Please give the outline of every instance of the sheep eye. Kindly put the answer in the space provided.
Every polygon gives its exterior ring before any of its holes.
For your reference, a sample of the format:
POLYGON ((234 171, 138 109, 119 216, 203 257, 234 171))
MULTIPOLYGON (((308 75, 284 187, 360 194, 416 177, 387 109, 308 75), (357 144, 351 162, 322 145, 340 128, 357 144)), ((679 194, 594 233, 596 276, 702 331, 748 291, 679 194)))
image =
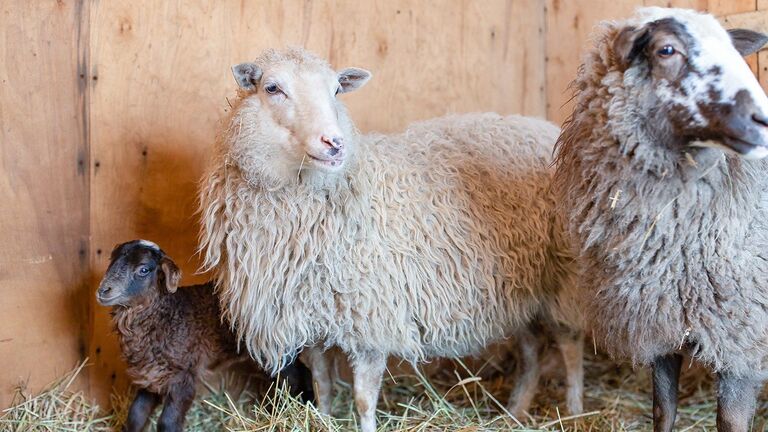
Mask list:
POLYGON ((663 58, 667 58, 675 54, 676 52, 675 48, 671 45, 665 45, 656 52, 658 56, 662 57, 663 58))
POLYGON ((141 276, 147 276, 150 272, 149 268, 146 266, 140 266, 138 270, 138 274, 141 276))
POLYGON ((265 86, 264 88, 267 93, 273 95, 279 93, 280 91, 279 86, 278 88, 277 84, 272 83, 265 86))

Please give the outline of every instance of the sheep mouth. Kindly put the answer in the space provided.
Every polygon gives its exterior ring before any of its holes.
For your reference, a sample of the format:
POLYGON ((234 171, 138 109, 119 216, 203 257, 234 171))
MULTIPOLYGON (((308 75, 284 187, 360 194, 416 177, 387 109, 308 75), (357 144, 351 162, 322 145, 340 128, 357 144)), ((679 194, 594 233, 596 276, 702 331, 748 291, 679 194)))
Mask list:
POLYGON ((755 143, 731 136, 724 136, 722 140, 723 144, 728 147, 728 148, 742 157, 748 159, 760 159, 768 156, 768 145, 761 143, 755 143))
POLYGON ((113 306, 119 303, 120 297, 121 296, 115 296, 106 298, 99 295, 97 295, 97 301, 103 306, 113 306))
POLYGON ((307 152, 307 158, 314 164, 325 168, 338 169, 343 165, 344 161, 344 157, 341 152, 337 157, 331 158, 327 158, 317 157, 307 152))
POLYGON ((746 159, 760 159, 768 156, 768 145, 760 143, 755 143, 730 135, 724 135, 717 139, 697 138, 690 144, 695 147, 705 147, 716 148, 740 157, 746 159))

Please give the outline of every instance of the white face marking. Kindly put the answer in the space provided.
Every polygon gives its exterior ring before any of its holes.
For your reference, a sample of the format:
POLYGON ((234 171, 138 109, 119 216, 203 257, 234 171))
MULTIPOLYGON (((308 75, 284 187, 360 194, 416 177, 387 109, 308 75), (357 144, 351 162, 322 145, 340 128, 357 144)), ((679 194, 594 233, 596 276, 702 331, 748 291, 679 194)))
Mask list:
POLYGON ((734 101, 736 94, 742 90, 746 90, 752 98, 755 103, 764 113, 768 113, 768 98, 745 61, 731 43, 728 34, 723 31, 721 37, 702 37, 698 45, 699 55, 691 58, 691 62, 697 70, 705 73, 713 68, 717 67, 722 72, 718 77, 705 75, 704 79, 708 85, 699 87, 708 88, 710 84, 721 96, 721 102, 734 101))
POLYGON ((673 95, 671 91, 663 90, 658 93, 662 98, 671 97, 677 105, 685 106, 701 126, 706 126, 707 122, 700 113, 698 104, 704 102, 734 103, 737 92, 745 89, 763 114, 768 116, 768 98, 747 64, 733 45, 729 35, 716 19, 711 15, 690 10, 651 7, 649 8, 640 8, 637 13, 638 21, 634 24, 640 26, 665 18, 672 18, 684 26, 686 31, 696 43, 690 49, 688 60, 695 72, 690 74, 680 83, 688 95, 684 97, 678 93, 673 95), (711 100, 711 89, 719 94, 720 100, 711 100), (715 68, 719 70, 719 76, 708 73, 715 68))
POLYGON ((144 239, 140 240, 139 239, 139 244, 145 247, 152 248, 150 249, 160 250, 159 246, 155 243, 147 240, 142 240, 144 239))
POLYGON ((741 156, 745 159, 760 159, 765 158, 768 154, 768 147, 760 146, 753 147, 749 152, 741 156))

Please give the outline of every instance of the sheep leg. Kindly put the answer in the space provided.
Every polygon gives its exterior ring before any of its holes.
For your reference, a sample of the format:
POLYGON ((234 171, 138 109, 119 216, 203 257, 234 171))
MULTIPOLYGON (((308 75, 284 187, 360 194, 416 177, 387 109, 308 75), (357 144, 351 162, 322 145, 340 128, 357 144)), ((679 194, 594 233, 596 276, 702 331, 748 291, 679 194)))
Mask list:
POLYGON ((672 354, 658 357, 654 360, 652 377, 653 383, 653 408, 654 432, 671 432, 675 421, 678 402, 678 384, 682 361, 682 356, 678 354, 672 354))
POLYGON ((303 403, 314 401, 314 394, 312 380, 312 375, 309 369, 299 360, 295 360, 293 363, 285 367, 280 373, 280 379, 277 385, 279 386, 285 383, 291 396, 296 398, 300 398, 303 403))
POLYGON ((540 341, 533 333, 530 328, 526 327, 525 329, 521 329, 517 334, 520 355, 519 360, 519 373, 515 385, 508 402, 508 409, 512 415, 519 419, 523 416, 530 406, 536 391, 540 375, 539 361, 538 357, 540 346, 540 341))
POLYGON ((583 359, 584 337, 583 333, 579 331, 566 331, 562 333, 558 332, 556 338, 559 349, 563 357, 566 371, 566 400, 568 409, 570 414, 580 414, 583 410, 583 403, 582 399, 584 386, 583 381, 584 376, 583 359))
POLYGON ((720 432, 745 432, 749 430, 751 421, 756 409, 757 398, 762 386, 762 381, 757 379, 748 377, 744 378, 737 378, 721 372, 718 376, 717 396, 718 400, 717 419, 717 430, 720 432))
POLYGON ((158 432, 182 432, 184 428, 185 415, 193 403, 195 395, 195 380, 190 376, 186 376, 180 382, 173 384, 165 398, 163 410, 159 419, 157 428, 158 432))
POLYGON ((322 414, 331 415, 331 405, 333 389, 330 373, 330 361, 329 354, 319 347, 309 347, 302 355, 305 362, 310 368, 314 385, 314 391, 317 403, 318 409, 322 414))
POLYGON ((160 396, 145 389, 139 389, 136 394, 129 409, 126 423, 123 427, 123 432, 139 432, 144 429, 149 417, 161 400, 160 396))
POLYGON ((376 428, 376 420, 375 413, 382 380, 382 376, 386 368, 386 356, 381 353, 369 353, 356 357, 352 363, 353 375, 353 387, 355 403, 360 419, 360 424, 362 432, 375 432, 376 428))

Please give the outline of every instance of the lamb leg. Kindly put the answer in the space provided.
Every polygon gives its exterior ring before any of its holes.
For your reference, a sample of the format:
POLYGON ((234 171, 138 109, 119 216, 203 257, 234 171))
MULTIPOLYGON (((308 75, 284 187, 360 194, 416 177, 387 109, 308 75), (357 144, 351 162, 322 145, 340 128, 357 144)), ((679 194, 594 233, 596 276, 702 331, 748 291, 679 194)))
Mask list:
POLYGON ((164 406, 158 422, 158 432, 182 432, 184 428, 185 417, 194 400, 195 394, 195 381, 193 377, 189 376, 180 379, 178 383, 173 384, 164 401, 164 406))
POLYGON ((149 417, 161 400, 160 396, 145 389, 139 389, 136 394, 129 409, 126 423, 123 427, 123 432, 138 432, 143 431, 149 417))

